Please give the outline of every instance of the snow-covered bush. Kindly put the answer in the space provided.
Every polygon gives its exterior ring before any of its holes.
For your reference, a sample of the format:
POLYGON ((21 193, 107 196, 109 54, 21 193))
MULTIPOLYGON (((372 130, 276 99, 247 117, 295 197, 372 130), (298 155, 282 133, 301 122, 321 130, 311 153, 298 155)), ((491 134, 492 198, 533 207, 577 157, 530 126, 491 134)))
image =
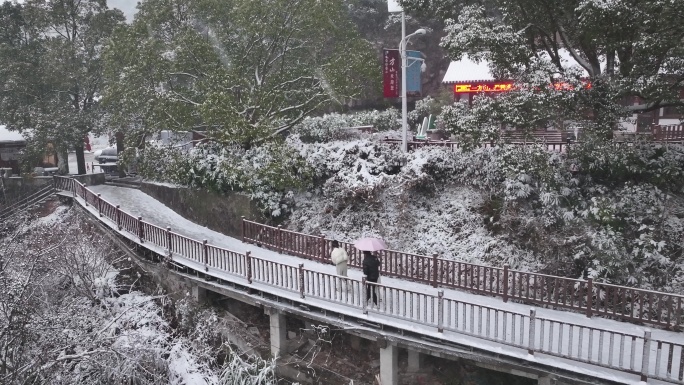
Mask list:
POLYGON ((591 179, 592 182, 609 186, 617 186, 630 181, 637 182, 646 182, 673 191, 680 191, 684 185, 684 146, 676 145, 665 146, 660 144, 646 143, 621 143, 592 139, 570 148, 567 157, 578 166, 582 174, 591 179))
POLYGON ((682 190, 684 165, 681 146, 640 145, 619 147, 605 141, 589 142, 573 147, 566 153, 549 152, 543 145, 506 145, 463 152, 425 146, 403 156, 397 148, 366 141, 307 144, 291 139, 289 144, 297 149, 314 171, 316 189, 297 198, 297 207, 290 219, 292 229, 321 233, 347 240, 366 235, 381 236, 390 242, 392 248, 427 254, 438 252, 455 258, 496 264, 507 263, 520 268, 575 277, 588 277, 615 283, 662 289, 680 286, 684 232, 684 208, 682 190))
MULTIPOLYGON (((478 148, 483 144, 497 141, 500 135, 501 126, 500 123, 479 119, 478 115, 473 114, 471 108, 465 103, 459 102, 449 106, 444 107, 438 117, 440 123, 440 127, 450 134, 458 138, 459 143, 462 149, 467 150, 478 148)), ((477 97, 473 100, 476 107, 484 98, 477 97)))
POLYGON ((246 150, 237 146, 221 146, 214 143, 200 144, 187 153, 171 148, 156 149, 146 151, 146 155, 151 155, 141 161, 140 174, 149 179, 164 182, 170 182, 185 186, 208 189, 219 192, 238 191, 247 194, 267 216, 278 217, 285 215, 291 207, 290 202, 293 192, 309 186, 311 172, 297 152, 280 142, 270 142, 246 150))
POLYGON ((325 142, 335 140, 340 140, 350 138, 354 135, 350 130, 344 130, 344 128, 351 127, 349 116, 335 113, 327 114, 320 117, 306 117, 292 129, 293 133, 298 135, 303 141, 310 142, 325 142))
POLYGON ((362 111, 349 115, 351 120, 356 126, 369 125, 373 126, 375 130, 380 132, 393 130, 400 126, 400 122, 401 116, 399 110, 394 108, 390 108, 383 111, 371 110, 373 111, 362 111))
POLYGON ((415 129, 422 124, 423 118, 427 117, 431 114, 437 116, 441 111, 441 107, 439 104, 439 102, 430 96, 426 97, 416 101, 414 109, 408 112, 407 120, 409 125, 415 129))
POLYGON ((345 129, 350 127, 365 126, 373 126, 374 130, 379 131, 387 131, 395 129, 399 126, 400 116, 398 110, 392 108, 382 111, 373 110, 371 111, 361 111, 356 113, 344 114, 333 113, 324 115, 320 117, 308 117, 304 119, 292 129, 293 133, 299 136, 302 141, 311 143, 316 142, 326 142, 338 140, 358 138, 358 132, 345 129))

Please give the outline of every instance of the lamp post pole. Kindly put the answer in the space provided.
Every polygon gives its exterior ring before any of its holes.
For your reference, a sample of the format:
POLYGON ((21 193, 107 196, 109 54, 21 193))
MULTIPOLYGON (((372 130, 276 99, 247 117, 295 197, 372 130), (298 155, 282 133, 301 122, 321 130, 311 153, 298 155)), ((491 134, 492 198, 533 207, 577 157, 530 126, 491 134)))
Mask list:
MULTIPOLYGON (((421 28, 412 33, 407 36, 405 34, 405 13, 402 11, 402 38, 399 48, 402 62, 401 66, 402 74, 401 88, 402 110, 402 150, 405 154, 407 151, 407 89, 406 85, 407 81, 407 76, 408 60, 406 52, 406 46, 409 38, 415 35, 422 35, 426 34, 426 30, 421 28)), ((424 59, 413 59, 416 60, 423 61, 423 65, 421 65, 421 70, 424 70, 424 59)))
POLYGON ((402 152, 407 153, 407 92, 406 88, 407 76, 406 74, 407 70, 406 41, 405 30, 405 14, 402 10, 401 18, 402 39, 400 45, 400 52, 402 63, 402 76, 401 87, 402 109, 402 152))

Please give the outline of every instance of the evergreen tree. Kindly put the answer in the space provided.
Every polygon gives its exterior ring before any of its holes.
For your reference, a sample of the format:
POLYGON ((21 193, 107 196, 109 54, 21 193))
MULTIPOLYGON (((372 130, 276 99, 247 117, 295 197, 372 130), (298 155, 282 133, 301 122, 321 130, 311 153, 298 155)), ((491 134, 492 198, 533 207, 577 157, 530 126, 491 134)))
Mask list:
POLYGON ((133 25, 120 29, 106 50, 107 84, 104 102, 108 107, 109 127, 126 130, 136 138, 164 129, 180 131, 202 130, 215 140, 225 144, 237 144, 246 148, 279 136, 314 110, 330 103, 356 97, 370 84, 379 86, 380 66, 370 44, 360 38, 340 0, 150 0, 142 3, 133 25))
MULTIPOLYGON (((432 15, 445 20, 447 36, 442 40, 442 45, 454 60, 466 54, 475 59, 487 59, 497 77, 512 79, 518 83, 518 90, 501 97, 482 101, 470 113, 471 123, 481 123, 488 120, 486 115, 493 113, 505 123, 529 128, 537 127, 545 121, 569 119, 583 122, 585 128, 608 137, 619 120, 635 113, 651 112, 663 107, 684 107, 679 95, 684 79, 684 48, 681 43, 684 36, 684 27, 680 22, 684 5, 682 0, 627 1, 579 0, 490 0, 474 2, 469 0, 404 0, 403 4, 409 12, 432 15), (564 60, 563 49, 572 60, 564 60), (634 106, 635 97, 642 101, 634 106)), ((452 116, 464 118, 464 114, 451 111, 452 116)))
POLYGON ((83 139, 92 131, 101 114, 98 103, 102 81, 102 68, 101 53, 103 45, 117 25, 123 23, 124 18, 120 11, 108 9, 104 0, 28 0, 22 5, 4 3, 3 9, 12 10, 13 23, 3 28, 3 35, 14 36, 14 44, 4 44, 2 49, 7 51, 0 55, 0 67, 4 68, 0 76, 2 97, 0 101, 0 122, 7 124, 8 128, 27 132, 34 145, 52 143, 59 153, 60 172, 68 173, 67 153, 70 148, 76 151, 79 175, 86 172, 83 151, 83 139))

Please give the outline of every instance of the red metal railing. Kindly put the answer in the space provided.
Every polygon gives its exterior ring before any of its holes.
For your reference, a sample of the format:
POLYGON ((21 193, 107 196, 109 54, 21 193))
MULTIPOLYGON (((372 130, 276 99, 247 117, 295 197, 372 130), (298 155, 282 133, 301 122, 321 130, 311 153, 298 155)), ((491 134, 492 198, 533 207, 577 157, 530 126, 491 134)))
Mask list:
MULTIPOLYGON (((592 279, 584 280, 553 276, 537 273, 512 270, 507 267, 492 267, 439 258, 435 255, 427 256, 392 250, 384 250, 379 253, 382 274, 448 288, 463 289, 476 293, 502 297, 505 302, 511 299, 527 303, 582 312, 588 316, 601 315, 606 317, 678 329, 682 322, 682 304, 684 296, 601 283, 594 283, 592 279)), ((255 244, 281 252, 325 263, 329 262, 330 240, 319 236, 302 234, 276 227, 263 225, 243 218, 243 241, 255 244)), ((349 267, 362 267, 362 254, 349 243, 339 242, 349 255, 349 267)))
MULTIPOLYGON (((200 264, 202 273, 224 272, 245 280, 249 285, 255 282, 299 294, 301 298, 311 297, 323 300, 321 304, 334 303, 360 309, 365 313, 371 311, 391 318, 402 319, 437 328, 438 332, 447 330, 527 350, 529 354, 541 353, 639 375, 642 381, 652 378, 684 385, 684 345, 660 339, 652 339, 649 331, 639 335, 580 325, 537 316, 534 308, 527 314, 485 306, 445 297, 441 289, 436 295, 338 276, 304 268, 303 264, 292 266, 213 246, 204 241, 198 241, 148 223, 121 210, 76 182, 60 181, 55 184, 86 200, 114 225, 133 236, 141 244, 157 252, 165 249, 171 259, 179 257, 200 264), (367 290, 375 290, 380 299, 379 306, 371 309, 366 302, 367 290)), ((594 284, 584 281, 482 266, 394 251, 384 251, 382 255, 385 273, 446 286, 459 287, 484 293, 563 307, 584 309, 596 314, 621 315, 647 323, 666 324, 666 320, 677 319, 681 316, 681 296, 671 295, 612 285, 594 284)), ((311 236, 243 220, 243 239, 313 259, 327 261, 330 241, 318 236, 311 236)), ((345 244, 354 265, 360 264, 360 255, 345 244)), ((178 258, 178 262, 197 270, 197 266, 178 258)))
MULTIPOLYGON (((679 143, 684 142, 684 125, 665 125, 667 126, 653 125, 651 129, 650 133, 646 133, 647 139, 656 142, 666 143, 677 142, 679 143)), ((531 146, 540 146, 550 151, 559 152, 565 152, 572 143, 555 138, 551 139, 543 137, 538 136, 532 136, 530 140, 521 140, 516 137, 508 138, 507 144, 531 146)), ((410 151, 427 146, 434 147, 442 147, 454 150, 462 147, 461 143, 457 141, 445 140, 409 140, 406 148, 410 151)), ((382 141, 389 144, 400 145, 402 140, 386 138, 382 141)), ((632 145, 633 141, 615 140, 614 143, 620 145, 632 145)), ((495 147, 497 143, 485 142, 479 147, 486 148, 495 147)), ((640 136, 635 133, 635 137, 640 136)))
POLYGON ((667 142, 674 141, 684 141, 684 125, 656 125, 651 127, 651 132, 654 140, 667 142))

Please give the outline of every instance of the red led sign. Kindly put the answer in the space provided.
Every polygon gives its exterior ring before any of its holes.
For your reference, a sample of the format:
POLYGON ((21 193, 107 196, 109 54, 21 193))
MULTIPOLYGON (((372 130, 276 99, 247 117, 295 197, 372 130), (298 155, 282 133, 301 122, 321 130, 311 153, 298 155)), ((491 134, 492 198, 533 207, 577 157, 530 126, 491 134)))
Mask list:
MULTIPOLYGON (((468 93, 491 92, 503 92, 510 91, 514 88, 512 83, 467 83, 463 84, 454 84, 454 94, 468 93)), ((554 84, 551 86, 557 90, 570 90, 574 89, 570 83, 559 82, 554 84)), ((587 83, 585 87, 588 89, 591 88, 591 84, 587 83)))
POLYGON ((454 93, 466 93, 489 92, 499 92, 510 91, 514 85, 511 83, 478 83, 472 84, 454 84, 454 93))

